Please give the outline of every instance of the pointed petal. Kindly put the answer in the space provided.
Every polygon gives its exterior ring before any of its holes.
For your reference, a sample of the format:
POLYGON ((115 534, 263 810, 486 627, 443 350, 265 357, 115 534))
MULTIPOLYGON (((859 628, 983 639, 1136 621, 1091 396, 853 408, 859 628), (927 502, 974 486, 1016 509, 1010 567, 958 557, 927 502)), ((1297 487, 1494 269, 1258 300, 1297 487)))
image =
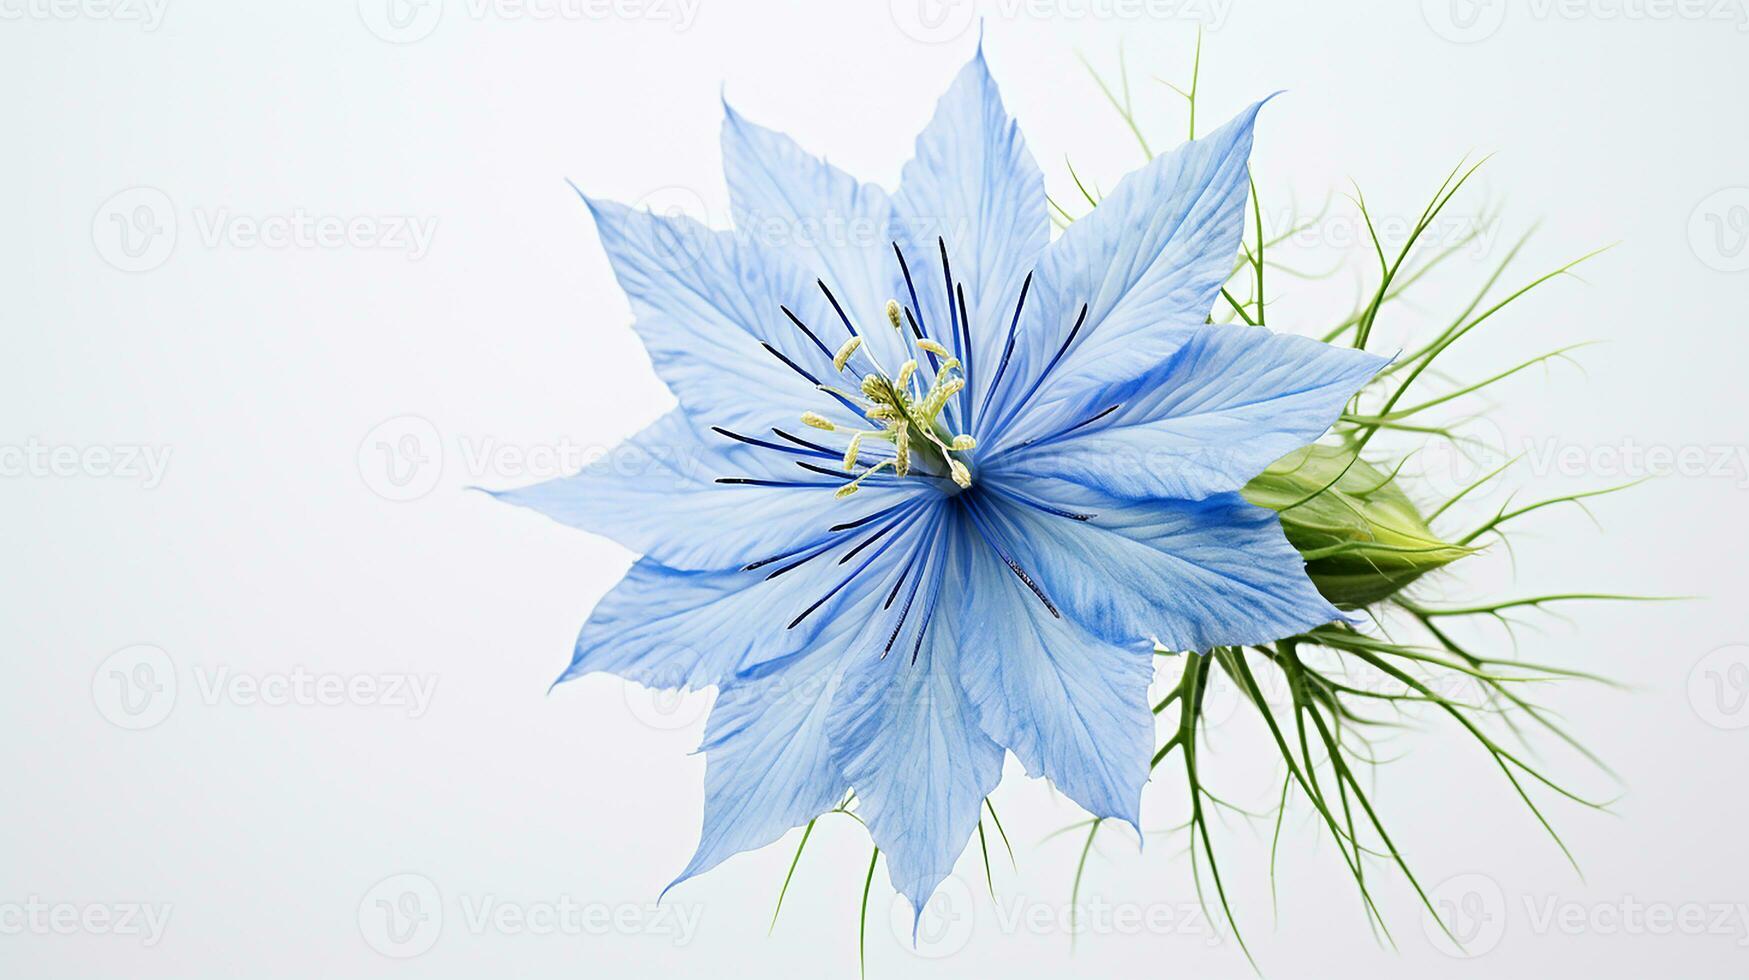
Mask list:
MULTIPOLYGON (((887 193, 877 185, 865 184, 799 147, 790 137, 750 122, 726 103, 721 144, 737 237, 756 242, 778 254, 809 278, 823 280, 888 368, 895 368, 905 357, 884 317, 884 304, 893 296, 896 273, 886 234, 892 208, 887 193)), ((818 326, 835 332, 842 329, 833 310, 832 320, 818 326)))
MULTIPOLYGON (((959 73, 916 142, 915 158, 905 166, 894 202, 893 238, 902 246, 917 292, 916 311, 928 333, 967 363, 968 392, 960 399, 964 404, 982 403, 985 390, 995 377, 1024 280, 1043 254, 1050 233, 1043 178, 1017 127, 1005 109, 981 49, 959 73), (968 356, 952 333, 958 310, 950 307, 937 238, 945 244, 954 281, 964 287, 971 351, 968 356)), ((901 300, 911 304, 909 289, 901 300)))
POLYGON ((840 631, 818 648, 783 664, 781 669, 764 671, 724 683, 712 710, 702 750, 706 754, 705 801, 700 843, 689 864, 668 888, 710 869, 737 853, 762 847, 840 803, 849 786, 832 761, 826 730, 832 698, 842 675, 842 647, 848 638, 840 631))
POLYGON ((1029 413, 1028 442, 1010 448, 998 446, 984 464, 987 471, 1006 480, 1058 477, 1125 499, 1164 497, 1195 499, 1238 489, 1278 458, 1317 439, 1335 421, 1348 399, 1371 379, 1388 360, 1363 352, 1243 325, 1205 325, 1184 333, 1187 338, 1171 357, 1126 380, 1088 388, 1063 401, 1029 413))
POLYGON ((812 648, 837 628, 832 623, 897 574, 896 565, 921 532, 909 519, 914 503, 870 524, 835 536, 815 549, 756 568, 715 571, 680 571, 643 558, 596 606, 579 635, 572 660, 559 682, 594 672, 609 672, 654 687, 704 688, 752 666, 777 661, 812 648))
POLYGON ((809 409, 849 422, 856 416, 815 389, 813 383, 837 381, 826 345, 836 345, 845 335, 821 333, 826 302, 814 283, 780 257, 754 242, 710 229, 686 217, 666 217, 586 197, 603 244, 636 317, 634 324, 658 373, 700 428, 719 424, 741 431, 757 431, 792 420, 809 409), (807 337, 782 312, 786 306, 814 330, 818 342, 807 337), (761 344, 768 344, 796 364, 793 368, 761 344))
POLYGON ((1051 510, 997 492, 987 513, 1016 558, 1060 611, 1109 643, 1151 653, 1155 640, 1170 650, 1205 651, 1216 646, 1265 643, 1343 618, 1317 591, 1305 573, 1303 559, 1287 541, 1275 512, 1249 504, 1235 492, 1196 501, 1161 499, 1121 502, 1060 481, 1033 481, 1025 487, 1051 510))
MULTIPOLYGON (((1108 381, 1135 373, 1136 366, 1158 362, 1178 345, 1172 328, 1203 324, 1232 269, 1242 236, 1253 126, 1261 101, 1209 136, 1182 145, 1125 177, 1088 215, 1072 223, 1050 247, 1040 263, 1029 317, 1022 323, 1029 341, 1017 347, 1013 384, 998 416, 1010 420, 1030 405, 1054 399, 1062 388, 1108 381), (1071 333, 1076 337, 1055 366, 1046 369, 1071 333), (1084 324, 1074 331, 1083 304, 1088 308, 1084 324)), ((993 428, 978 432, 981 442, 993 442, 993 428)))
POLYGON ((670 567, 689 570, 734 568, 822 541, 841 525, 867 518, 901 502, 920 488, 897 481, 869 481, 859 493, 843 500, 832 496, 842 478, 813 473, 796 466, 799 461, 836 468, 840 458, 831 453, 810 454, 765 428, 754 435, 771 445, 802 450, 794 454, 747 444, 713 432, 700 433, 683 411, 677 408, 578 473, 511 490, 490 492, 499 500, 533 509, 563 524, 602 535, 670 567), (802 486, 778 487, 718 483, 723 478, 797 482, 802 486))
POLYGON ((1153 654, 1107 643, 1072 619, 1050 611, 989 544, 992 529, 976 521, 963 615, 977 630, 961 638, 960 674, 967 697, 976 707, 981 728, 993 739, 1014 753, 1030 775, 1044 777, 1094 816, 1121 818, 1139 829, 1140 792, 1147 779, 1155 729, 1146 693, 1153 674, 1153 654))
POLYGON ((855 658, 838 693, 831 733, 835 761, 857 792, 858 810, 886 859, 892 883, 920 912, 939 883, 950 873, 976 827, 982 802, 1000 780, 1004 751, 981 730, 959 684, 958 643, 964 629, 952 584, 963 576, 963 547, 945 536, 921 556, 930 564, 913 591, 900 593, 891 613, 905 612, 902 622, 890 625, 884 620, 855 658))

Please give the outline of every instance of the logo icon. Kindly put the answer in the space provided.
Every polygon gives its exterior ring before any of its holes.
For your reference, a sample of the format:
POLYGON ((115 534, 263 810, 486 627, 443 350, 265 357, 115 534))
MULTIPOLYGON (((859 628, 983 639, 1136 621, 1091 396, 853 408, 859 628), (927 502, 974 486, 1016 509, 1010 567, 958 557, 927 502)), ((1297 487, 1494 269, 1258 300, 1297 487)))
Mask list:
POLYGON ((415 957, 429 950, 439 938, 442 928, 441 898, 435 884, 422 874, 403 873, 384 878, 369 889, 359 904, 357 915, 361 934, 368 945, 382 955, 400 959, 415 957))
POLYGON ((441 436, 433 423, 419 416, 406 415, 389 419, 374 427, 361 443, 357 453, 358 470, 364 483, 379 496, 392 502, 408 502, 427 496, 437 485, 443 473, 443 449, 441 436))
POLYGON ((98 667, 92 678, 92 698, 99 712, 111 723, 128 730, 141 730, 153 727, 165 720, 174 708, 177 695, 177 678, 174 663, 166 652, 156 646, 141 644, 124 648, 107 656, 98 667))
POLYGON ((1749 645, 1730 645, 1712 651, 1698 661, 1690 673, 1688 680, 1688 693, 1691 705, 1699 716, 1710 725, 1725 730, 1749 729, 1749 645))
POLYGON ((1700 202, 1690 216, 1688 227, 1689 242, 1694 254, 1708 267, 1720 272, 1738 272, 1749 270, 1749 187, 1734 187, 1716 192, 1700 202))
POLYGON ((358 6, 360 17, 367 28, 380 39, 395 44, 410 44, 426 38, 437 28, 443 13, 442 0, 359 0, 358 6))
POLYGON ((890 14, 896 26, 907 36, 922 43, 935 44, 950 42, 964 35, 975 19, 975 0, 890 0, 890 14))
POLYGON ((953 955, 963 949, 969 943, 975 928, 975 909, 971 890, 957 877, 951 875, 944 879, 925 904, 920 914, 914 914, 910 900, 902 894, 896 894, 890 909, 889 921, 894 935, 902 947, 923 958, 938 959, 953 955))
POLYGON ((1476 43, 1487 39, 1497 32, 1506 19, 1506 0, 1422 0, 1422 13, 1425 21, 1438 36, 1453 43, 1476 43))
POLYGON ((1471 958, 1486 954, 1498 945, 1506 930, 1506 909, 1504 896, 1499 884, 1485 874, 1467 873, 1448 878, 1430 891, 1428 897, 1450 935, 1441 930, 1439 922, 1427 917, 1423 918, 1423 927, 1429 941, 1442 952, 1454 957, 1471 958))
POLYGON ((99 255, 109 264, 120 271, 132 273, 146 272, 159 267, 170 258, 177 242, 177 219, 172 201, 166 193, 156 188, 142 186, 121 191, 107 199, 97 210, 92 223, 92 238, 99 255))

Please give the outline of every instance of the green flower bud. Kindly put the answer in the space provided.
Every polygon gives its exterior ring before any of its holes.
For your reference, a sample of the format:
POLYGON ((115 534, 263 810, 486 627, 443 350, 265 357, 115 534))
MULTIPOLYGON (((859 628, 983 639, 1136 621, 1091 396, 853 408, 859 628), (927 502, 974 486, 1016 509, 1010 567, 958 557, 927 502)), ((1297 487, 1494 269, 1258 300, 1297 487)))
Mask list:
POLYGON ((1351 454, 1339 447, 1313 445, 1283 457, 1250 482, 1242 491, 1247 501, 1279 512, 1287 540, 1306 558, 1308 575, 1322 594, 1337 607, 1351 610, 1391 597, 1428 572, 1444 566, 1474 550, 1441 540, 1395 481, 1394 477, 1361 460, 1349 465, 1351 454))

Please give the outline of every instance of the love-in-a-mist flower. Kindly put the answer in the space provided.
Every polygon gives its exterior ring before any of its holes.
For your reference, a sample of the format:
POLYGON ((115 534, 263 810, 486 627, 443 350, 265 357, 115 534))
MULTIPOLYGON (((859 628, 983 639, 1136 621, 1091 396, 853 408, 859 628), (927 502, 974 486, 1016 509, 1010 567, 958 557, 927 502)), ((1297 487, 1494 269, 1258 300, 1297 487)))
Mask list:
POLYGON ((1317 438, 1383 362, 1376 356, 1255 328, 1206 322, 1241 241, 1255 105, 1222 128, 1140 168, 1052 242, 1042 175, 1000 101, 981 51, 947 90, 894 194, 856 180, 729 109, 721 140, 737 232, 586 199, 656 369, 680 405, 582 473, 500 496, 617 541, 643 555, 587 619, 562 679, 606 671, 650 686, 718 689, 703 747, 707 762, 702 840, 681 881, 853 799, 898 888, 919 909, 960 856, 1009 754, 1096 816, 1136 823, 1155 732, 1147 694, 1158 645, 1181 651, 1272 641, 1341 616, 1313 587, 1273 512, 1246 502, 1237 491, 1273 461, 1317 438))

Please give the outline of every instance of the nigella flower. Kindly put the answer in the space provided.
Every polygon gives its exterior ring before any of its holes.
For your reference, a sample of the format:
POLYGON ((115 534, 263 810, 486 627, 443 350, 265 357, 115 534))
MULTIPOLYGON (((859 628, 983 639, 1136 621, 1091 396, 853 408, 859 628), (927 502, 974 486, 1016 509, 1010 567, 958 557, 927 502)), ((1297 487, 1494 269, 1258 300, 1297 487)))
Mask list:
POLYGON ((1269 641, 1340 618, 1312 586, 1272 512, 1246 503, 1237 491, 1275 459, 1318 438, 1383 362, 1378 357, 1257 328, 1206 322, 1241 241, 1255 105, 1221 129, 1131 173, 1087 216, 1051 241, 1042 176, 1000 100, 980 51, 947 91, 893 194, 860 182, 729 109, 721 142, 738 233, 586 198, 651 358, 680 405, 606 458, 573 476, 500 495, 616 541, 644 555, 592 612, 562 680, 604 671, 652 686, 718 689, 705 737, 705 811, 700 844, 681 881, 853 799, 898 888, 919 910, 963 850, 1009 754, 1095 815, 1136 823, 1155 733, 1147 694, 1158 644, 1181 652, 1269 641))

